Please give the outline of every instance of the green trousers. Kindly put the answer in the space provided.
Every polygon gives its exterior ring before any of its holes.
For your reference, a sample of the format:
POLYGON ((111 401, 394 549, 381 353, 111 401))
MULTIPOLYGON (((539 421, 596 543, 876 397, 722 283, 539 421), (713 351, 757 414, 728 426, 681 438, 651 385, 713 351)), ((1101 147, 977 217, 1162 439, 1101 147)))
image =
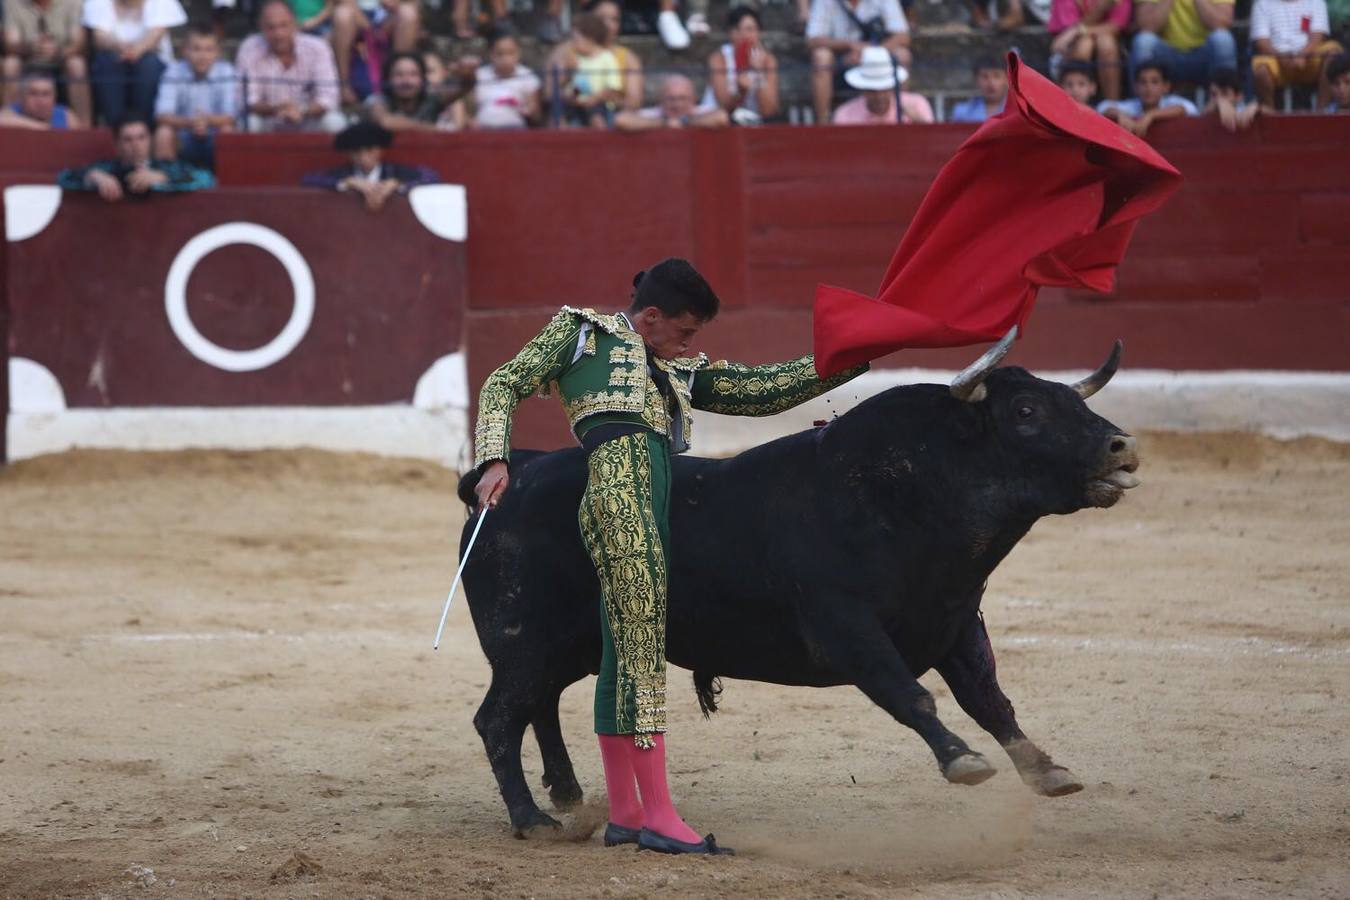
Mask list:
POLYGON ((653 734, 666 731, 666 680, 665 639, 669 532, 670 460, 667 440, 651 431, 621 436, 597 446, 588 457, 588 482, 579 512, 580 532, 597 571, 603 599, 602 616, 603 651, 594 704, 595 732, 608 735, 633 734, 638 746, 651 746, 653 734))

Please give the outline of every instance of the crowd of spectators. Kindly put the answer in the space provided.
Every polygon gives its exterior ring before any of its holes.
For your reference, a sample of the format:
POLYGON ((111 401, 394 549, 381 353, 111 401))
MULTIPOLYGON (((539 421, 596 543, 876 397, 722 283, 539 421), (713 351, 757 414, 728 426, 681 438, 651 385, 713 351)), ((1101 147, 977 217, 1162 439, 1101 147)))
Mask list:
MULTIPOLYGON (((522 44, 503 0, 484 0, 482 22, 470 22, 468 0, 455 0, 451 17, 456 36, 483 35, 485 54, 443 59, 428 41, 418 0, 255 0, 250 12, 254 28, 228 60, 221 41, 221 21, 189 25, 181 0, 3 0, 3 88, 0 127, 71 130, 104 122, 116 127, 118 158, 62 177, 66 187, 96 190, 106 198, 196 187, 213 167, 215 138, 229 130, 341 132, 338 148, 352 154, 352 171, 323 176, 377 210, 391 191, 411 183, 379 158, 399 131, 578 127, 632 132, 664 128, 748 126, 787 118, 781 81, 785 66, 765 44, 760 9, 735 4, 724 21, 726 39, 702 60, 702 91, 687 74, 662 72, 650 86, 642 61, 621 36, 648 25, 674 50, 708 29, 705 4, 687 3, 688 20, 681 20, 675 0, 648 0, 648 19, 634 0, 589 0, 572 11, 560 0, 542 0, 535 37, 553 45, 541 72, 522 62, 522 44)), ((1350 112, 1350 57, 1333 38, 1327 0, 1252 0, 1248 52, 1241 53, 1233 34, 1234 0, 974 0, 972 22, 1007 29, 1029 20, 1045 22, 1050 38, 1050 72, 1072 98, 1142 137, 1161 119, 1209 114, 1234 132, 1275 111, 1278 93, 1291 86, 1310 92, 1314 110, 1350 112)), ((1010 88, 1001 55, 973 60, 974 95, 936 112, 926 97, 906 89, 910 72, 926 63, 911 30, 912 7, 901 0, 796 0, 792 32, 801 34, 809 61, 809 103, 794 110, 802 121, 839 125, 984 121, 1002 111, 1010 88)))

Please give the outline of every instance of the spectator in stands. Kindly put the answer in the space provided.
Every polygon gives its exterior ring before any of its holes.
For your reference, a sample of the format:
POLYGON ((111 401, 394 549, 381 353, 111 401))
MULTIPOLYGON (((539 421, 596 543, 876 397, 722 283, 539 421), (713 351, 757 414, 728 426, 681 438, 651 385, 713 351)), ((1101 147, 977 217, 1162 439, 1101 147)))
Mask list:
POLYGON ((119 122, 128 117, 147 119, 153 115, 159 80, 168 62, 173 60, 167 30, 187 22, 186 15, 178 0, 86 0, 82 22, 91 29, 96 50, 91 69, 94 91, 101 116, 108 122, 119 122))
POLYGON ((541 114, 540 93, 541 81, 535 73, 520 63, 521 54, 519 43, 514 34, 508 31, 501 31, 489 36, 489 63, 480 67, 476 72, 472 97, 473 127, 479 129, 521 129, 538 120, 541 114))
POLYGON ((65 77, 69 102, 80 122, 93 123, 91 96, 88 81, 85 32, 81 22, 81 0, 3 0, 3 105, 8 106, 19 100, 20 81, 24 71, 43 68, 65 77))
POLYGON ((1322 111, 1326 113, 1350 113, 1350 53, 1343 53, 1329 61, 1325 68, 1325 76, 1328 81, 1332 99, 1330 103, 1324 106, 1322 111))
POLYGON ((909 66, 912 60, 908 22, 898 0, 812 0, 811 12, 806 31, 807 43, 811 52, 813 104, 816 122, 823 125, 830 121, 830 107, 836 83, 845 69, 860 64, 864 48, 873 44, 887 47, 902 65, 909 66))
POLYGON ((1095 68, 1088 62, 1074 60, 1062 64, 1059 71, 1059 85, 1076 103, 1093 109, 1093 100, 1098 90, 1095 68))
POLYGON ((1121 98, 1123 61, 1120 46, 1121 35, 1130 27, 1131 0, 1055 0, 1047 30, 1054 36, 1050 52, 1064 59, 1089 62, 1095 59, 1098 68, 1097 80, 1105 99, 1121 98))
POLYGON ((84 128, 85 124, 76 113, 58 102, 55 76, 47 69, 34 69, 24 73, 20 79, 17 102, 0 107, 0 127, 11 127, 35 130, 63 130, 84 128))
POLYGON ((1199 115, 1198 111, 1191 101, 1171 93, 1170 75, 1165 66, 1156 62, 1148 62, 1137 67, 1134 85, 1135 97, 1127 100, 1104 100, 1098 107, 1098 111, 1132 133, 1142 138, 1154 122, 1175 118, 1199 115))
MULTIPOLYGON (((470 20, 470 0, 454 0, 451 15, 454 37, 463 41, 472 40, 478 36, 478 29, 470 20)), ((481 7, 486 15, 490 16, 490 27, 495 29, 512 26, 508 13, 507 0, 482 0, 481 7)))
POLYGON ((709 77, 703 105, 716 104, 740 124, 754 124, 779 116, 780 106, 777 59, 760 43, 760 16, 750 7, 741 5, 731 8, 727 20, 729 41, 708 57, 709 77))
POLYGON ((383 152, 393 143, 393 133, 373 123, 364 121, 348 127, 335 136, 334 148, 349 155, 350 163, 330 170, 307 174, 302 181, 303 185, 350 193, 361 198, 368 212, 378 212, 392 195, 408 193, 415 186, 440 182, 439 176, 428 167, 416 167, 383 160, 383 152))
POLYGON ((622 76, 616 54, 605 46, 606 28, 599 16, 594 13, 583 13, 574 18, 571 45, 576 61, 570 82, 564 90, 568 111, 568 120, 576 124, 597 128, 606 128, 613 124, 615 112, 622 107, 624 99, 622 76))
POLYGON ((980 123, 1003 111, 1009 87, 1005 60, 990 58, 977 63, 974 70, 978 95, 955 105, 949 118, 953 122, 980 123))
POLYGON ((1029 0, 1025 3, 1020 0, 1006 0, 1001 4, 994 0, 971 0, 971 27, 982 30, 993 27, 1000 31, 1011 31, 1024 25, 1029 15, 1035 24, 1046 24, 1052 16, 1052 0, 1029 0), (1000 17, 998 10, 1000 4, 1006 8, 1000 17))
POLYGON ((1132 43, 1131 63, 1135 73, 1146 62, 1160 62, 1176 79, 1197 84, 1206 83, 1213 70, 1224 68, 1238 70, 1236 42, 1230 31, 1234 17, 1234 0, 1134 0, 1136 24, 1139 29, 1132 43))
MULTIPOLYGON (((642 108, 644 98, 644 79, 642 62, 630 49, 619 43, 622 17, 622 11, 618 0, 590 0, 583 10, 599 17, 605 27, 604 49, 610 51, 616 59, 623 86, 622 108, 632 110, 642 108)), ((560 44, 550 55, 544 75, 545 83, 545 97, 550 100, 556 92, 560 95, 564 87, 570 80, 577 67, 577 56, 572 40, 560 44)))
POLYGON ((337 0, 287 0, 297 20, 297 27, 304 33, 320 37, 327 37, 332 32, 332 18, 337 0))
POLYGON ((233 65, 220 59, 219 40, 210 25, 201 24, 191 27, 184 48, 185 59, 175 61, 167 70, 160 87, 156 103, 155 157, 166 160, 181 159, 206 169, 214 169, 214 140, 217 133, 235 130, 238 117, 238 86, 233 65))
POLYGON ((425 62, 417 53, 395 53, 386 60, 379 92, 371 94, 365 102, 365 111, 368 117, 383 128, 391 132, 407 130, 434 131, 446 105, 440 97, 430 91, 426 75, 425 62))
POLYGON ((1324 107, 1330 101, 1330 86, 1323 73, 1326 61, 1345 50, 1340 44, 1327 38, 1329 26, 1326 0, 1255 0, 1250 18, 1250 35, 1254 52, 1252 67, 1256 97, 1266 110, 1274 111, 1276 91, 1294 85, 1318 85, 1318 99, 1314 108, 1324 107))
POLYGON ((727 126, 731 121, 725 111, 715 106, 695 106, 695 90, 691 80, 681 75, 666 75, 662 82, 659 95, 660 105, 634 111, 628 110, 621 111, 614 120, 617 130, 631 132, 667 128, 718 128, 727 126))
POLYGON ((332 39, 343 103, 354 104, 363 96, 378 91, 381 86, 376 82, 382 69, 383 58, 389 52, 414 52, 421 27, 421 17, 417 0, 335 0, 332 16, 332 39), (352 62, 360 38, 359 58, 365 71, 353 72, 352 62))
POLYGON ((236 68, 244 84, 245 105, 251 131, 338 131, 346 121, 339 110, 339 87, 332 49, 324 39, 299 33, 295 17, 286 0, 265 0, 259 15, 260 33, 249 36, 241 44, 236 55, 236 68))
MULTIPOLYGON (((833 120, 834 125, 871 125, 896 124, 895 97, 897 81, 902 88, 908 76, 907 71, 894 62, 893 57, 882 47, 868 47, 864 49, 860 65, 845 72, 845 79, 849 86, 861 92, 861 95, 843 104, 834 111, 833 120)), ((902 91, 900 95, 904 124, 930 124, 935 120, 931 106, 922 95, 902 91)))
POLYGON ((1259 104, 1245 102, 1242 95, 1241 83, 1235 70, 1219 69, 1214 72, 1208 88, 1208 100, 1204 113, 1216 115, 1223 127, 1232 132, 1249 128, 1262 108, 1259 104))
POLYGON ((152 138, 149 124, 145 120, 133 118, 119 123, 114 129, 117 158, 110 160, 99 161, 87 167, 63 170, 58 177, 58 183, 64 190, 95 190, 105 201, 116 202, 129 195, 145 197, 154 192, 183 192, 212 188, 215 182, 210 173, 181 161, 152 159, 152 138))

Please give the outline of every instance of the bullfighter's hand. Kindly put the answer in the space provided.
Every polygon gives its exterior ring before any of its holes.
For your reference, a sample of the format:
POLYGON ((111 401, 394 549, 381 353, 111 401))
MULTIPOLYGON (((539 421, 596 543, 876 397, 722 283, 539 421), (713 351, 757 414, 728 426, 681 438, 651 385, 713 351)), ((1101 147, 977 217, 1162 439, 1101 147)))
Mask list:
POLYGON ((484 472, 475 490, 480 507, 484 506, 490 509, 495 508, 500 498, 507 488, 509 483, 508 467, 505 462, 499 460, 490 464, 484 472))

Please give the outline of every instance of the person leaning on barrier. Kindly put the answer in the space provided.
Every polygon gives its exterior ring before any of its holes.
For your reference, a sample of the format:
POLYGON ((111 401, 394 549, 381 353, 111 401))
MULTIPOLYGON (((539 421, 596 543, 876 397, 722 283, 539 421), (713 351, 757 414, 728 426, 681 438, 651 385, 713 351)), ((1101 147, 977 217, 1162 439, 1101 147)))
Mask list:
POLYGON ((244 85, 250 131, 339 131, 345 124, 345 119, 339 109, 339 84, 333 52, 329 44, 321 38, 299 33, 295 16, 286 0, 265 0, 259 13, 259 33, 248 37, 240 44, 234 65, 244 85))
POLYGON ((238 89, 234 67, 220 58, 219 40, 210 24, 193 24, 184 43, 183 58, 175 61, 165 72, 156 101, 155 156, 160 159, 179 159, 209 169, 214 169, 214 139, 217 134, 234 130, 238 115, 238 89))
POLYGON ((114 127, 116 158, 96 162, 86 167, 66 169, 58 175, 58 185, 66 191, 96 191, 106 202, 116 202, 128 197, 146 197, 153 193, 196 191, 214 187, 215 181, 211 173, 183 162, 174 160, 157 160, 152 158, 152 139, 149 125, 144 119, 128 118, 114 127))
POLYGON ((385 161, 382 156, 394 139, 393 133, 371 122, 358 122, 335 135, 334 149, 347 154, 350 160, 348 164, 324 171, 307 174, 301 181, 304 186, 323 188, 360 196, 368 212, 377 212, 383 208, 388 199, 396 194, 405 194, 418 185, 438 183, 440 177, 430 168, 385 161))
POLYGON ((82 5, 80 0, 3 0, 3 102, 6 107, 18 101, 22 73, 26 70, 45 69, 64 77, 70 104, 80 121, 88 125, 93 123, 91 94, 89 87, 85 32, 81 22, 82 5))
POLYGON ((84 128, 85 124, 76 113, 57 101, 57 88, 55 76, 47 69, 35 69, 24 73, 20 81, 17 101, 0 108, 0 127, 22 128, 32 130, 63 130, 84 128))
POLYGON ((730 118, 724 110, 715 106, 695 106, 695 96, 693 82, 683 75, 667 75, 661 84, 659 105, 634 111, 625 110, 616 115, 614 125, 620 131, 633 132, 669 128, 720 128, 730 125, 730 118))

